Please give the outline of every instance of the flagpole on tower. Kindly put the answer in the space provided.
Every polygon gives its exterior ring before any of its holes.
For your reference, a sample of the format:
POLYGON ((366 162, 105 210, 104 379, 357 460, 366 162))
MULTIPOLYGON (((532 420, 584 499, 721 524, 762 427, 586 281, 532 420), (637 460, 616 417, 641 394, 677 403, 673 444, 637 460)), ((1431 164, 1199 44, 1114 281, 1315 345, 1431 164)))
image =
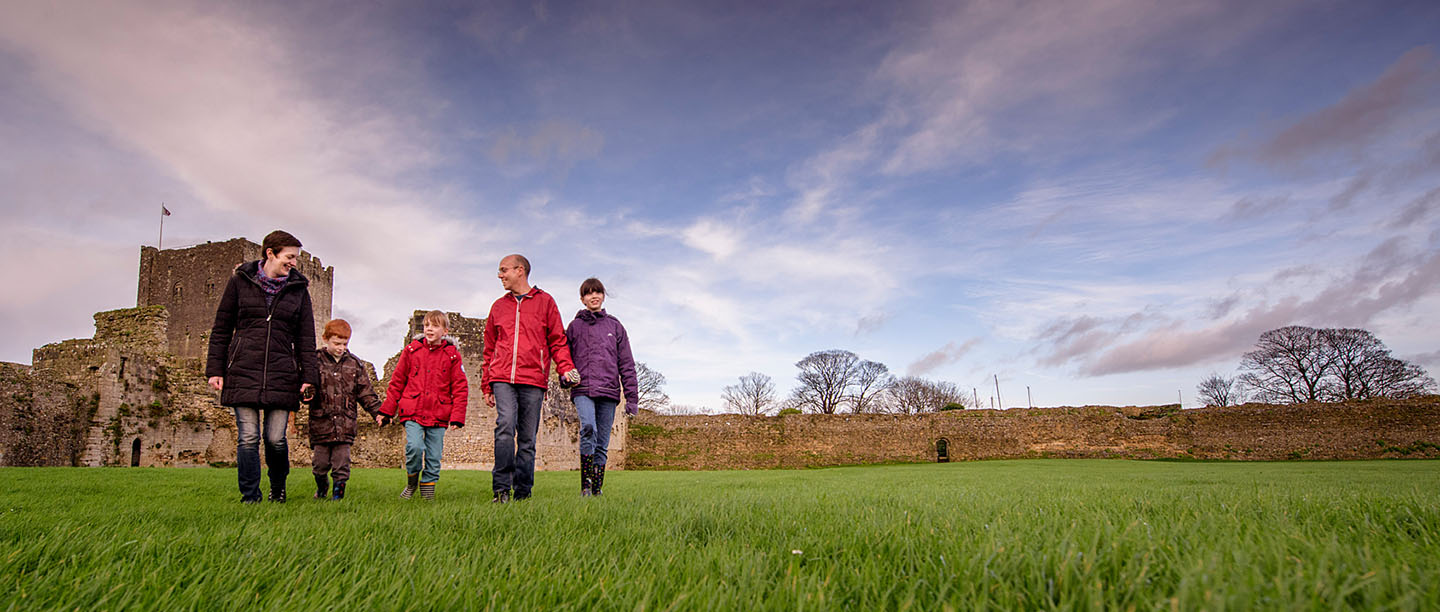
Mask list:
POLYGON ((157 242, 157 250, 163 250, 163 228, 164 218, 171 214, 162 202, 162 211, 160 219, 160 227, 159 238, 157 242))

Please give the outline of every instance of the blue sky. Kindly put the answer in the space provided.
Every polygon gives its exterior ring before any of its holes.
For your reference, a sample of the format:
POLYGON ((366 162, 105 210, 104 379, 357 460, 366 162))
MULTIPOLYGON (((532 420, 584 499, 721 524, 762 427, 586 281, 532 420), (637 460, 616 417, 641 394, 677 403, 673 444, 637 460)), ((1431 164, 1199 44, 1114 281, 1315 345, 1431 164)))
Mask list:
POLYGON ((355 325, 354 351, 379 363, 397 350, 409 311, 436 307, 481 317, 502 290, 493 273, 501 255, 521 251, 536 265, 531 280, 557 297, 567 321, 579 307, 576 286, 591 274, 611 288, 609 307, 630 329, 638 358, 666 375, 676 404, 718 410, 722 387, 753 370, 789 389, 797 361, 812 351, 841 347, 905 373, 974 386, 987 406, 997 375, 1005 405, 1023 405, 1027 385, 1040 405, 1119 404, 1194 403, 1194 385, 1208 372, 1230 373, 1261 332, 1287 324, 1366 327, 1404 358, 1440 370, 1440 155, 1440 5, 1424 2, 1261 2, 1161 3, 1115 0, 1086 2, 504 3, 208 3, 179 1, 87 3, 0 2, 0 250, 16 275, 0 303, 0 359, 28 363, 30 348, 91 333, 92 312, 134 305, 138 245, 156 242, 158 203, 167 203, 166 245, 177 246, 288 229, 337 271, 334 308, 355 325))

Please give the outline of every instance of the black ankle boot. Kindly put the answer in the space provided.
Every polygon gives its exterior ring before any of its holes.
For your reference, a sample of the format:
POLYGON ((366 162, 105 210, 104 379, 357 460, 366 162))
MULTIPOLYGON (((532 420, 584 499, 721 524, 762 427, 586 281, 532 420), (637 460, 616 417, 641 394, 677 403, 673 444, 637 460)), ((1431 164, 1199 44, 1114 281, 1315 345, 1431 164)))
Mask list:
POLYGON ((317 490, 314 496, 315 499, 322 500, 326 499, 329 493, 329 478, 325 475, 315 475, 317 490))
POLYGON ((408 474, 407 485, 400 495, 400 498, 408 500, 412 498, 418 486, 420 473, 408 474))
POLYGON ((593 479, 593 472, 594 466, 593 455, 589 455, 581 454, 580 459, 581 496, 591 496, 594 490, 593 479))
POLYGON ((272 482, 268 498, 270 502, 285 503, 286 499, 286 488, 284 482, 278 483, 272 482))
POLYGON ((331 498, 332 501, 339 501, 344 499, 346 483, 345 481, 336 481, 334 484, 334 490, 333 495, 331 498))

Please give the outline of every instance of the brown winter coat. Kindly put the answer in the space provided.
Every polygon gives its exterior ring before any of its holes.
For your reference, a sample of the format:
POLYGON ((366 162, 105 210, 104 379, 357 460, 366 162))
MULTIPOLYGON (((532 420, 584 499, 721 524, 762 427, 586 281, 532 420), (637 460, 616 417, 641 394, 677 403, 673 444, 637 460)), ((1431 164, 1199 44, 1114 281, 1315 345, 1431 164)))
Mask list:
POLYGON ((320 376, 318 392, 309 405, 309 418, 308 431, 310 444, 353 443, 357 433, 357 404, 373 414, 377 413, 381 405, 367 372, 361 361, 348 351, 337 360, 322 348, 317 350, 320 376))

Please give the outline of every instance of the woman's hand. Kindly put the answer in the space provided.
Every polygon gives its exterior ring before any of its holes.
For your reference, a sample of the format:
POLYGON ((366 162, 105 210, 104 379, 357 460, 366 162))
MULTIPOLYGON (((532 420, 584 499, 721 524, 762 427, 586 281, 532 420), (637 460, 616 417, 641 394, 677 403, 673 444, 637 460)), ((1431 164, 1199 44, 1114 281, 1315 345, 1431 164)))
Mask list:
POLYGON ((213 376, 208 378, 208 383, 214 390, 219 391, 223 390, 223 377, 217 376, 213 376))

